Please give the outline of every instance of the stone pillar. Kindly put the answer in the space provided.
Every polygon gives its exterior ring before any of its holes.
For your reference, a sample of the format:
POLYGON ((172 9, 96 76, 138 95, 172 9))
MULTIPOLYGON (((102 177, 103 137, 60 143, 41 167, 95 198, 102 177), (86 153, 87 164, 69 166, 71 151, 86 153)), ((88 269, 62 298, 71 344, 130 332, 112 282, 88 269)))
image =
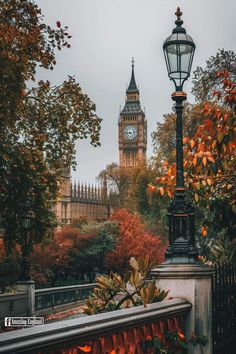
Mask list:
POLYGON ((27 307, 26 314, 28 316, 35 316, 35 282, 32 280, 24 281, 17 281, 16 286, 18 291, 22 292, 26 292, 28 297, 27 307))
POLYGON ((194 347, 189 344, 189 349, 188 354, 212 354, 212 275, 214 271, 213 269, 203 265, 193 264, 163 264, 150 271, 155 280, 157 287, 166 290, 170 290, 169 295, 171 297, 177 297, 185 299, 193 305, 187 317, 185 323, 185 331, 186 337, 188 340, 192 332, 193 333, 207 336, 209 342, 205 347, 200 346, 194 347))

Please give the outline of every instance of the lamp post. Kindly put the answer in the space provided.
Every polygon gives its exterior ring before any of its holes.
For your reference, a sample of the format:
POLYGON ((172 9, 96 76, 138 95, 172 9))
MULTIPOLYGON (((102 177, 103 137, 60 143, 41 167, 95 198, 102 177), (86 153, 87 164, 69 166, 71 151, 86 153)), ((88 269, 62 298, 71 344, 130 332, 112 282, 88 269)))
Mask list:
POLYGON ((31 216, 24 214, 22 217, 21 227, 23 232, 23 236, 22 253, 22 259, 21 268, 20 281, 26 281, 31 280, 30 275, 29 255, 29 238, 28 240, 30 225, 31 227, 31 216))
POLYGON ((195 45, 192 39, 186 32, 182 26, 183 22, 181 18, 182 14, 178 6, 176 13, 177 19, 175 22, 176 26, 173 30, 171 35, 164 41, 163 48, 168 74, 171 80, 174 81, 176 91, 172 94, 172 98, 175 103, 176 119, 176 184, 173 198, 168 209, 169 231, 169 245, 166 254, 166 264, 173 263, 179 264, 186 263, 196 263, 197 250, 195 246, 194 229, 194 205, 187 199, 186 190, 184 182, 183 155, 183 130, 182 125, 183 107, 183 103, 186 99, 187 95, 183 90, 183 85, 190 75, 191 68, 195 49, 195 45))

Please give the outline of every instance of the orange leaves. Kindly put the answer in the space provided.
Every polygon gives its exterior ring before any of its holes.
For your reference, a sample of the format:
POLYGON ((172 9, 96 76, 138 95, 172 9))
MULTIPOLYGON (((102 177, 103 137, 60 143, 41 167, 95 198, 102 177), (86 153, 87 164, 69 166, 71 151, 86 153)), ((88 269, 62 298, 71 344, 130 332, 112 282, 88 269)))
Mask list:
POLYGON ((78 347, 82 352, 87 353, 92 351, 92 350, 91 346, 86 345, 84 346, 80 346, 78 347))
POLYGON ((150 184, 148 184, 147 191, 151 193, 155 193, 156 191, 156 187, 154 185, 150 184))
POLYGON ((217 140, 215 140, 213 141, 211 147, 212 145, 212 149, 214 149, 217 143, 217 140))
POLYGON ((162 187, 160 187, 159 190, 160 195, 163 196, 165 192, 164 188, 162 187))
POLYGON ((228 120, 229 116, 229 114, 224 114, 224 122, 226 122, 228 120))
POLYGON ((203 236, 206 237, 207 234, 208 226, 204 225, 201 230, 203 236))
MULTIPOLYGON (((214 102, 207 102, 200 114, 205 115, 198 117, 199 126, 193 129, 194 133, 187 132, 188 136, 183 138, 184 150, 184 174, 186 185, 193 188, 193 200, 197 203, 202 199, 209 199, 216 195, 226 196, 232 205, 234 196, 233 195, 232 181, 228 178, 228 183, 224 183, 224 188, 219 189, 219 184, 221 184, 221 180, 235 174, 235 162, 236 152, 235 134, 236 130, 235 125, 235 113, 234 109, 236 102, 236 83, 231 81, 227 71, 217 73, 222 80, 221 85, 217 85, 220 89, 212 93, 215 98, 214 102), (220 98, 220 104, 216 103, 220 98)), ((174 177, 175 171, 171 171, 171 165, 166 165, 163 169, 163 175, 157 182, 159 187, 163 187, 166 194, 174 189, 175 179, 174 177)))
POLYGON ((212 182, 211 178, 207 178, 207 180, 206 181, 209 186, 213 185, 212 184, 212 182))
POLYGON ((196 156, 193 158, 192 164, 193 162, 193 166, 196 166, 197 164, 197 162, 198 160, 196 156))
POLYGON ((177 333, 179 338, 183 341, 185 341, 185 337, 182 331, 178 331, 178 333, 177 333))

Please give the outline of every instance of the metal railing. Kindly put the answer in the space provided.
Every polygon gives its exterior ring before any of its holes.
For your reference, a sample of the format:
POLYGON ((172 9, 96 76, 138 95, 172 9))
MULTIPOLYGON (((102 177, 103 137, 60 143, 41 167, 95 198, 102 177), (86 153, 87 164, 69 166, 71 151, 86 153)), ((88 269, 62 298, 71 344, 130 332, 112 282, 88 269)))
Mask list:
POLYGON ((236 336, 236 262, 230 264, 215 267, 215 273, 213 277, 213 296, 212 300, 213 306, 212 312, 213 334, 213 353, 216 354, 226 353, 229 354, 235 354, 236 336))
POLYGON ((91 316, 80 317, 52 323, 28 329, 23 329, 12 332, 0 334, 0 343, 1 341, 0 353, 8 354, 17 353, 22 353, 26 354, 33 353, 43 354, 48 353, 66 354, 79 352, 79 347, 84 346, 90 347, 93 353, 104 353, 121 350, 126 350, 132 348, 132 353, 137 351, 141 341, 151 336, 162 336, 167 331, 178 331, 184 323, 184 317, 191 308, 191 304, 182 299, 173 299, 147 305, 147 307, 141 306, 109 312, 99 314, 91 316))
POLYGON ((35 307, 37 314, 43 313, 50 309, 53 309, 71 304, 74 304, 81 301, 85 300, 89 295, 92 291, 96 285, 96 283, 89 283, 91 284, 76 285, 59 287, 55 287, 35 290, 35 307))

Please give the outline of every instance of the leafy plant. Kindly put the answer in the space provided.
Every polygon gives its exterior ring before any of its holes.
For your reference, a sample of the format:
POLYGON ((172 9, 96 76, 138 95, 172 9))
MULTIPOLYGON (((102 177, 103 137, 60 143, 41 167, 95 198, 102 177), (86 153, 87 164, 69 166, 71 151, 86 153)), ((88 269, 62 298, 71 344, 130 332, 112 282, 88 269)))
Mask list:
POLYGON ((93 293, 88 299, 84 308, 84 313, 91 315, 100 312, 130 307, 142 304, 146 306, 148 303, 162 301, 168 295, 168 291, 157 289, 154 282, 147 282, 146 279, 149 272, 153 266, 153 263, 149 261, 149 257, 140 257, 137 259, 131 256, 130 262, 131 270, 125 273, 123 277, 117 273, 112 272, 108 275, 101 275, 96 278, 97 284, 98 284, 93 293))

